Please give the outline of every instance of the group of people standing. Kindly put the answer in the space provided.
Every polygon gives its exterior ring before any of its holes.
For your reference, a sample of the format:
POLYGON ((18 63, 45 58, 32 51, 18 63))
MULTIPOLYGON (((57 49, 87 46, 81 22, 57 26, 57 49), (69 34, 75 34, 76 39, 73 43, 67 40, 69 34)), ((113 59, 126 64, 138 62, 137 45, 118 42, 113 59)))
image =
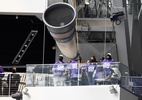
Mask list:
POLYGON ((10 95, 16 93, 18 91, 18 87, 20 82, 20 75, 16 73, 16 67, 14 67, 11 69, 11 73, 7 75, 6 73, 5 75, 4 69, 1 65, 0 67, 0 95, 10 95), (6 79, 4 78, 6 75, 7 78, 6 79))
POLYGON ((114 62, 114 60, 112 58, 110 53, 108 53, 104 59, 100 62, 97 61, 95 56, 93 56, 85 63, 82 62, 82 59, 79 55, 78 59, 75 59, 71 60, 66 63, 63 61, 63 55, 59 55, 59 58, 57 62, 55 62, 52 68, 53 74, 53 82, 54 86, 63 86, 70 85, 74 86, 79 85, 87 85, 104 84, 109 84, 114 83, 112 84, 117 84, 121 76, 121 74, 118 68, 112 64, 110 64, 114 62))

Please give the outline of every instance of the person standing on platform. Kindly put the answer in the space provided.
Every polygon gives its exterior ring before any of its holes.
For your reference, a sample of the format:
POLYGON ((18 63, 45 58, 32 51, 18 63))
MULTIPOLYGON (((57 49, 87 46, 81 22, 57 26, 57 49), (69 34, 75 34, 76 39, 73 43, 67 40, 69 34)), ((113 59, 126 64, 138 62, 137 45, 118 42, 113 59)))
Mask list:
MULTIPOLYGON (((9 94, 10 93, 10 96, 11 94, 15 94, 18 91, 18 87, 19 87, 20 79, 21 77, 20 77, 20 74, 17 74, 17 70, 16 70, 16 67, 14 67, 12 68, 12 74, 9 74, 7 79, 8 88, 10 88, 9 94)), ((8 90, 9 90, 9 89, 8 90)))
POLYGON ((68 68, 68 76, 70 79, 72 87, 73 86, 77 86, 78 84, 78 71, 79 73, 78 68, 78 61, 76 60, 72 60, 68 68))
POLYGON ((97 62, 95 56, 92 56, 90 60, 90 64, 86 66, 86 75, 88 79, 88 84, 90 85, 94 85, 94 81, 93 74, 96 69, 97 65, 97 62))
MULTIPOLYGON (((113 62, 114 64, 114 60, 112 58, 111 53, 107 53, 106 57, 107 58, 103 60, 102 63, 104 71, 105 71, 107 81, 108 80, 110 80, 111 76, 113 72, 112 67, 113 62)), ((108 81, 108 82, 109 82, 110 81, 108 81)))
POLYGON ((66 65, 63 61, 63 55, 59 55, 58 61, 55 62, 52 68, 53 74, 54 74, 53 79, 54 86, 61 86, 65 85, 66 75, 65 77, 66 73, 66 65))

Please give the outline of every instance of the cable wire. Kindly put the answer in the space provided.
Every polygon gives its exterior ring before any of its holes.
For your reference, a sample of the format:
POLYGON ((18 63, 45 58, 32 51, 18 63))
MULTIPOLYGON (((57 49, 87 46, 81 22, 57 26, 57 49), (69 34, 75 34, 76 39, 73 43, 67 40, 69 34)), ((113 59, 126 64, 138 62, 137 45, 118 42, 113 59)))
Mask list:
POLYGON ((107 10, 106 8, 106 12, 105 21, 105 34, 104 39, 105 37, 104 42, 104 56, 105 58, 106 48, 106 33, 107 35, 106 30, 106 20, 107 14, 107 10))
POLYGON ((46 26, 44 24, 44 28, 43 37, 43 53, 42 60, 42 64, 44 64, 45 58, 45 41, 46 37, 45 39, 46 34, 45 36, 46 30, 46 26))
MULTIPOLYGON (((43 35, 43 51, 42 60, 42 64, 46 63, 45 62, 45 38, 46 40, 45 36, 46 37, 45 33, 46 35, 46 25, 44 23, 43 32, 44 30, 43 35)), ((45 10, 47 7, 47 5, 45 5, 45 10)), ((46 0, 45 1, 46 3, 46 0)))
MULTIPOLYGON (((76 34, 76 38, 77 48, 78 53, 79 51, 79 39, 78 32, 76 31, 75 30, 76 34)), ((77 7, 76 2, 76 1, 74 1, 74 7, 76 11, 76 5, 77 7)), ((75 29, 77 30, 78 22, 77 21, 77 17, 76 20, 76 28, 75 29)))
POLYGON ((119 10, 115 1, 116 0, 113 0, 113 2, 115 6, 116 7, 118 12, 119 12, 119 10))

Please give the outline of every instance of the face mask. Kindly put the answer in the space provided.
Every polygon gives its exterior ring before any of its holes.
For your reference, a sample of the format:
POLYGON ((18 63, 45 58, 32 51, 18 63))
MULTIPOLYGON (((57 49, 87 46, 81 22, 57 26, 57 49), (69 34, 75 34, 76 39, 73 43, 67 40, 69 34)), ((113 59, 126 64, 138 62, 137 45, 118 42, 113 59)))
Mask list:
POLYGON ((92 58, 90 61, 91 63, 95 61, 93 60, 92 58))
POLYGON ((63 57, 59 57, 59 61, 63 62, 61 61, 63 61, 63 57))
POLYGON ((12 69, 12 73, 16 73, 16 70, 12 69))

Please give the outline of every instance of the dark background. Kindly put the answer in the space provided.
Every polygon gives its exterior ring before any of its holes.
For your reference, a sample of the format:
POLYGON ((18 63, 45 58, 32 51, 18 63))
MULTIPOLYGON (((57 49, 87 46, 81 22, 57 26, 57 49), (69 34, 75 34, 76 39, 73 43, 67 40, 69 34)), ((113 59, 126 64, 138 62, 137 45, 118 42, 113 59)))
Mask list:
POLYGON ((6 15, 0 15, 0 65, 3 66, 24 66, 27 64, 43 64, 41 63, 47 64, 54 63, 55 59, 55 52, 52 48, 54 45, 55 47, 55 42, 51 36, 50 35, 46 27, 43 22, 34 16, 24 16, 6 15), (28 48, 26 52, 18 64, 12 64, 12 62, 15 57, 22 46, 27 37, 31 31, 31 30, 35 30, 34 29, 39 31, 29 47, 28 48), (44 56, 44 61, 43 60, 43 41, 45 37, 44 56), (45 36, 43 39, 44 33, 44 29, 45 31, 45 36))

